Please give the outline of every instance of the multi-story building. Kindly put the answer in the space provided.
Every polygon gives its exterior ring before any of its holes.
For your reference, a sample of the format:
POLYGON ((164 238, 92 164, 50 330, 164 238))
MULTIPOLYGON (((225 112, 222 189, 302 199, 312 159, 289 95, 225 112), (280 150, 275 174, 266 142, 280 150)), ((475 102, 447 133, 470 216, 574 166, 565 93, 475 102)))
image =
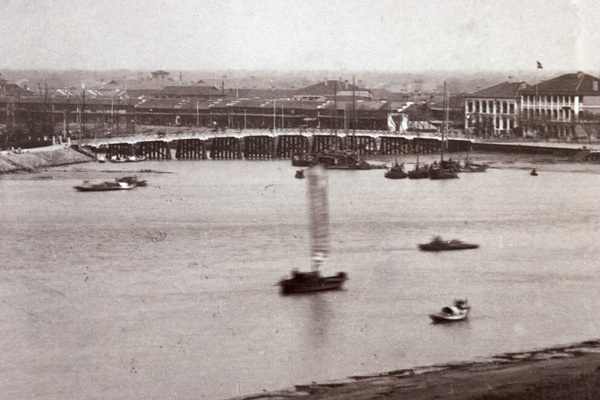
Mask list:
POLYGON ((471 134, 478 136, 491 137, 509 135, 518 132, 519 108, 520 93, 528 87, 525 82, 506 82, 469 94, 465 95, 465 129, 471 134))
POLYGON ((569 74, 565 74, 553 79, 541 82, 522 91, 520 105, 520 118, 523 129, 524 135, 558 138, 570 138, 598 136, 600 125, 600 101, 599 78, 580 72, 569 74))

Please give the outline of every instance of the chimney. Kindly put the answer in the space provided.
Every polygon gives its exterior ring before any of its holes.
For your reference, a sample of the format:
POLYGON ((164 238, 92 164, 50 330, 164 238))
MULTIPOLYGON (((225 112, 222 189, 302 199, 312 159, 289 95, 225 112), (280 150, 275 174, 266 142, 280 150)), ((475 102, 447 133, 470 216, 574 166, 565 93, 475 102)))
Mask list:
POLYGON ((577 79, 581 79, 583 77, 584 73, 582 71, 578 71, 577 74, 577 79))

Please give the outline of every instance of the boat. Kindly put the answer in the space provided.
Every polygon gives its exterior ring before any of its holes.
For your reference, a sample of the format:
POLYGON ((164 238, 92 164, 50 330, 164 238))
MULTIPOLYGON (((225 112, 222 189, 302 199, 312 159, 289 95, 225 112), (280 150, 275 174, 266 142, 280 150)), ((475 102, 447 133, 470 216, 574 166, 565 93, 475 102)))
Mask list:
POLYGON ((118 155, 112 155, 109 160, 114 163, 123 163, 128 161, 128 158, 124 156, 118 155))
POLYGON ((445 251, 456 250, 475 249, 480 246, 476 244, 466 243, 459 240, 458 239, 444 240, 439 236, 436 236, 431 242, 424 244, 419 244, 419 249, 423 251, 445 251))
POLYGON ((533 176, 538 176, 538 174, 535 168, 531 171, 530 175, 533 176))
POLYGON ((304 170, 300 169, 301 170, 297 170, 295 174, 295 178, 300 179, 304 179, 305 177, 304 170))
POLYGON ((448 99, 446 95, 446 82, 444 82, 444 86, 443 101, 445 109, 446 110, 444 123, 441 130, 441 158, 439 164, 435 163, 429 170, 429 178, 438 180, 447 179, 454 179, 458 178, 456 164, 452 160, 444 161, 445 135, 448 123, 448 99))
POLYGON ((469 142, 469 147, 467 153, 467 155, 464 161, 464 165, 461 168, 461 172, 485 172, 489 167, 489 165, 485 163, 478 163, 472 162, 469 158, 469 153, 471 145, 469 142))
POLYGON ((305 167, 307 167, 311 165, 315 165, 317 162, 312 155, 308 154, 304 152, 305 153, 297 153, 293 154, 291 160, 292 166, 305 167))
MULTIPOLYGON (((408 171, 408 179, 425 179, 429 178, 429 167, 427 164, 423 165, 419 165, 419 156, 420 150, 416 144, 415 149, 417 157, 416 160, 416 164, 413 170, 408 171)), ((419 141, 419 136, 417 133, 417 141, 419 141)))
POLYGON ((84 181, 83 185, 74 186, 75 189, 82 192, 95 191, 106 191, 125 190, 129 190, 138 186, 132 183, 122 182, 117 181, 113 182, 108 181, 96 183, 92 183, 88 181, 84 181))
POLYGON ((408 175, 404 170, 404 163, 400 164, 396 160, 395 164, 384 174, 385 178, 392 179, 403 179, 408 177, 408 175))
POLYGON ((292 270, 291 278, 284 278, 278 282, 282 294, 310 293, 334 290, 340 290, 348 278, 346 272, 340 272, 332 276, 321 276, 320 271, 327 258, 329 251, 329 222, 327 188, 327 176, 324 166, 318 165, 310 168, 308 173, 309 214, 311 246, 311 271, 303 272, 296 269, 292 270))
POLYGON ((137 155, 131 155, 129 156, 128 156, 126 161, 129 162, 135 162, 144 161, 146 160, 146 156, 144 155, 139 156, 137 155))
POLYGON ((484 163, 485 164, 480 164, 469 161, 471 160, 465 159, 464 164, 461 168, 461 172, 485 172, 489 167, 489 165, 484 163))
POLYGON ((458 178, 457 173, 451 169, 443 168, 440 164, 434 163, 429 169, 429 178, 433 180, 454 179, 458 178))
POLYGON ((317 162, 324 165, 326 169, 362 170, 379 169, 384 169, 387 167, 383 164, 371 164, 361 159, 356 151, 350 150, 326 149, 316 155, 315 158, 317 162))
POLYGON ((123 182, 140 187, 146 187, 147 185, 147 181, 145 180, 140 180, 135 176, 127 176, 120 178, 116 178, 116 182, 123 182))
POLYGON ((432 319, 433 323, 441 323, 462 321, 467 319, 471 307, 468 305, 468 301, 465 299, 458 299, 454 301, 453 306, 447 306, 442 308, 440 312, 428 315, 432 319))

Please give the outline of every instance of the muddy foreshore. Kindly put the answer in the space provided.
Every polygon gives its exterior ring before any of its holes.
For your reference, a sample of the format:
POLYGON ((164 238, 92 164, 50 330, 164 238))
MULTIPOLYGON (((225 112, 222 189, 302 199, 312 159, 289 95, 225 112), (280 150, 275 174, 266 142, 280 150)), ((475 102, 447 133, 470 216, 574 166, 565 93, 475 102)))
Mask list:
POLYGON ((23 172, 30 172, 39 168, 50 167, 80 163, 92 161, 92 158, 69 147, 54 146, 50 149, 42 148, 20 151, 22 152, 6 151, 0 152, 0 174, 4 173, 23 172))
POLYGON ((508 353, 481 360, 406 369, 365 376, 354 376, 338 381, 297 385, 293 388, 234 398, 238 400, 286 400, 300 398, 308 400, 335 399, 353 400, 366 399, 424 400, 431 399, 482 400, 547 399, 600 399, 600 339, 577 344, 519 353, 508 353))

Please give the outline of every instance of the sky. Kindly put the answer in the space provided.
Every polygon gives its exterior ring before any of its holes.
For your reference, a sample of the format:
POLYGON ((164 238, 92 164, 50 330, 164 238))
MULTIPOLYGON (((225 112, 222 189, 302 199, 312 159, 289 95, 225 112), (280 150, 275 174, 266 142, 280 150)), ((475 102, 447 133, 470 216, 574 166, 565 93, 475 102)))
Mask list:
POLYGON ((596 28, 600 13, 600 2, 591 0, 266 0, 0 0, 0 69, 102 70, 113 69, 152 70, 278 70, 283 71, 330 70, 416 72, 431 71, 513 71, 534 70, 539 60, 545 69, 565 71, 598 70, 600 66, 600 29, 596 28))

